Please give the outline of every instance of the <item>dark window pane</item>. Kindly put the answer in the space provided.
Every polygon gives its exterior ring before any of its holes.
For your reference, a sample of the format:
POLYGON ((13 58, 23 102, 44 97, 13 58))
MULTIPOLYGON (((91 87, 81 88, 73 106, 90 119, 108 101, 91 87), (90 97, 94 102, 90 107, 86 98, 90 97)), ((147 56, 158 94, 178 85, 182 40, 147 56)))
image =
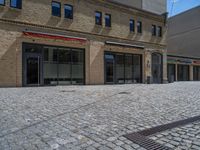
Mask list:
POLYGON ((156 25, 152 25, 152 36, 156 36, 156 25))
POLYGON ((162 27, 160 25, 158 28, 158 36, 161 37, 162 37, 162 27))
POLYGON ((187 65, 178 65, 178 81, 189 81, 189 66, 187 65))
POLYGON ((0 0, 0 5, 5 5, 5 0, 0 0))
POLYGON ((133 81, 133 66, 132 55, 127 55, 129 54, 125 55, 125 82, 128 83, 132 83, 133 81))
POLYGON ((130 31, 133 32, 134 32, 135 28, 134 30, 135 24, 134 20, 130 20, 130 31))
POLYGON ((176 71, 175 64, 168 64, 168 69, 167 67, 168 71, 168 80, 170 83, 176 81, 176 71))
POLYGON ((102 25, 102 13, 100 12, 95 12, 95 24, 98 25, 102 25))
POLYGON ((124 65, 124 55, 122 54, 123 55, 119 54, 117 55, 116 56, 116 83, 120 83, 118 84, 123 83, 124 83, 124 78, 125 80, 124 73, 124 68, 125 70, 124 65))
POLYGON ((193 80, 196 81, 200 81, 200 66, 194 66, 193 69, 193 80))
POLYGON ((111 27, 111 15, 110 14, 106 14, 105 17, 105 26, 107 27, 111 27))
POLYGON ((11 0, 10 3, 10 5, 11 7, 21 9, 22 7, 22 0, 11 0))
POLYGON ((142 78, 141 80, 142 77, 141 78, 142 73, 141 67, 142 69, 141 59, 141 55, 133 55, 133 82, 136 83, 141 83, 142 82, 142 78))
POLYGON ((138 33, 142 33, 142 23, 143 22, 139 21, 137 23, 137 31, 138 33))
POLYGON ((65 5, 65 18, 72 19, 73 19, 73 6, 69 5, 65 5))
POLYGON ((61 4, 58 2, 52 2, 52 14, 53 16, 57 16, 60 17, 61 15, 61 4))

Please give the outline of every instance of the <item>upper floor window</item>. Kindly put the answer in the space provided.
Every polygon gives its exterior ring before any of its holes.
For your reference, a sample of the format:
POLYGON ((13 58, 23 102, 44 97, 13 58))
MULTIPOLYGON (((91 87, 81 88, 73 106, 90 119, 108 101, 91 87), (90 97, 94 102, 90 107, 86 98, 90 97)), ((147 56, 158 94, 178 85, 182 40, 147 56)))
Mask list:
POLYGON ((156 25, 152 25, 152 36, 156 36, 156 25))
POLYGON ((58 2, 54 2, 53 0, 52 5, 52 15, 55 16, 56 16, 60 17, 61 15, 61 4, 58 2))
POLYGON ((134 32, 135 30, 135 21, 132 19, 130 19, 130 32, 134 32))
POLYGON ((73 19, 73 6, 71 5, 66 4, 64 10, 65 8, 65 18, 72 19, 73 19))
POLYGON ((102 25, 102 13, 97 11, 95 13, 95 24, 98 25, 102 25))
POLYGON ((105 14, 105 26, 107 27, 111 27, 111 15, 109 14, 105 14))
POLYGON ((0 5, 5 5, 5 0, 0 0, 0 5))
POLYGON ((10 7, 21 9, 22 7, 22 0, 10 0, 10 7))
POLYGON ((158 26, 158 36, 161 37, 162 37, 162 27, 160 26, 158 26))
POLYGON ((142 33, 142 23, 143 22, 139 21, 137 23, 137 31, 138 33, 142 33))

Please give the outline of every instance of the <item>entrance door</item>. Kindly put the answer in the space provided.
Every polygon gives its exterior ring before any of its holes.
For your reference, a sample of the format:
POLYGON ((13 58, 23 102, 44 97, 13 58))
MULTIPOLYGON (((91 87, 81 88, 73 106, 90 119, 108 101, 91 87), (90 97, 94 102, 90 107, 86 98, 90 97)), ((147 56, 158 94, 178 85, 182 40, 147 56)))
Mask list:
POLYGON ((189 81, 189 65, 178 65, 178 81, 189 81))
POLYGON ((110 54, 105 54, 105 82, 108 83, 114 83, 114 55, 110 54))
POLYGON ((153 53, 152 56, 152 73, 153 83, 162 83, 162 73, 163 75, 162 68, 162 55, 158 53, 153 53))
POLYGON ((29 55, 31 56, 27 56, 25 60, 26 69, 25 73, 26 81, 26 85, 40 85, 41 79, 40 81, 41 77, 40 79, 41 73, 41 58, 38 54, 38 56, 32 55, 33 56, 29 55))

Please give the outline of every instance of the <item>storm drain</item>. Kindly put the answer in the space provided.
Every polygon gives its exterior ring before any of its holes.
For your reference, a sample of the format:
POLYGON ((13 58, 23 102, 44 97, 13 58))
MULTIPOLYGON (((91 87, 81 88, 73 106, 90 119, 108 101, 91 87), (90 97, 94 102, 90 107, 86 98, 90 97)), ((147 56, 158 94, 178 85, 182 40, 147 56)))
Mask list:
POLYGON ((183 126, 200 120, 200 116, 196 116, 194 117, 193 117, 186 119, 170 123, 163 125, 157 126, 152 128, 137 132, 125 135, 123 136, 135 143, 147 149, 148 150, 173 150, 170 148, 157 143, 154 141, 148 138, 148 136, 161 132, 171 129, 181 126, 183 126))
POLYGON ((123 136, 125 137, 131 141, 135 143, 148 150, 172 150, 171 148, 167 147, 155 142, 155 141, 152 140, 148 138, 147 137, 137 133, 133 133, 135 134, 130 134, 123 136))

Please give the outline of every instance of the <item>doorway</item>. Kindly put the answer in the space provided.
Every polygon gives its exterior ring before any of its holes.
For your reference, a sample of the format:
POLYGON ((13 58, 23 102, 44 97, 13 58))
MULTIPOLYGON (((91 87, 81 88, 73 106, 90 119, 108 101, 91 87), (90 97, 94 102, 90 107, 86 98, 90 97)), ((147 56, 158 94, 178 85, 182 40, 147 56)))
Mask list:
POLYGON ((163 69, 162 65, 163 67, 162 55, 158 53, 153 53, 152 56, 152 77, 153 83, 157 83, 158 84, 162 83, 162 78, 163 74, 162 67, 163 69))
POLYGON ((30 86, 39 85, 41 84, 41 57, 40 55, 36 55, 30 54, 31 55, 26 55, 25 60, 25 69, 26 67, 25 71, 26 69, 25 74, 25 80, 26 78, 25 84, 30 86))
POLYGON ((112 54, 105 54, 105 69, 106 83, 114 83, 114 55, 112 54))

